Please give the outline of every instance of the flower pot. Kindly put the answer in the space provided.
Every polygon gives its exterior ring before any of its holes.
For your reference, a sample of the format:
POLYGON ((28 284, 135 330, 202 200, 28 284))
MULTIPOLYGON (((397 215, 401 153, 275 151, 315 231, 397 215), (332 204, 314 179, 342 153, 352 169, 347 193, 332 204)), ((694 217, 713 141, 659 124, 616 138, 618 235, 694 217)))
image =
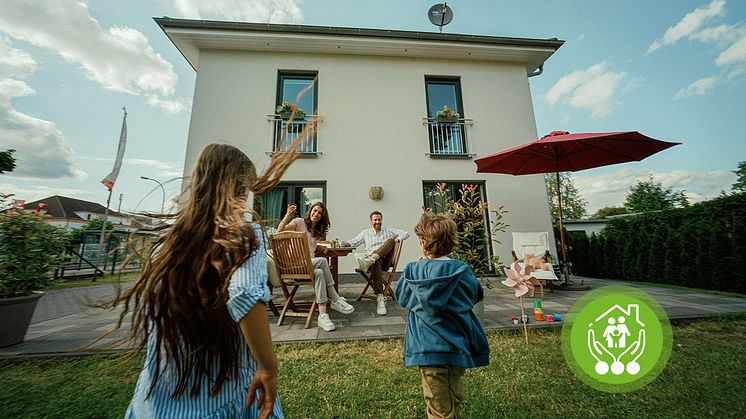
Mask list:
POLYGON ((4 347, 22 342, 30 324, 34 311, 39 299, 44 294, 41 292, 36 292, 25 296, 6 298, 0 298, 0 332, 0 347, 4 347))
POLYGON ((454 123, 458 122, 458 117, 454 116, 450 117, 446 116, 438 116, 436 119, 438 123, 454 123))
MULTIPOLYGON (((305 119, 306 115, 304 111, 300 110, 296 110, 295 113, 294 121, 301 121, 305 119)), ((279 115, 281 119, 286 121, 290 119, 292 114, 292 112, 288 111, 281 111, 283 112, 278 112, 278 116, 279 115)))

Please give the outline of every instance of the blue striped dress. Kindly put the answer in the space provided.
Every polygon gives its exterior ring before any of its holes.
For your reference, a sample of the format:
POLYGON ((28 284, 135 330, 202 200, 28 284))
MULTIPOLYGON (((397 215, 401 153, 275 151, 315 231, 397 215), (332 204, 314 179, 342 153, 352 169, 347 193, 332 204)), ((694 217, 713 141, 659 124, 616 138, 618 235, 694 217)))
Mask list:
MULTIPOLYGON (((189 397, 189 386, 184 394, 176 400, 169 399, 176 384, 176 372, 164 363, 161 369, 163 373, 149 398, 147 397, 154 375, 155 351, 155 335, 151 334, 147 346, 147 354, 144 367, 137 381, 133 398, 126 412, 126 418, 255 418, 259 415, 256 400, 249 410, 245 407, 246 397, 250 382, 258 366, 247 345, 241 345, 241 362, 238 379, 225 382, 219 394, 211 398, 209 392, 211 385, 208 378, 203 375, 200 394, 196 397, 189 397)), ((262 232, 258 225, 253 225, 256 236, 261 237, 259 249, 236 271, 230 280, 228 307, 231 317, 238 323, 258 301, 270 302, 271 296, 267 283, 267 268, 266 243, 262 232)), ((271 418, 284 418, 278 394, 271 418)), ((217 368, 213 368, 213 375, 217 376, 217 368)))

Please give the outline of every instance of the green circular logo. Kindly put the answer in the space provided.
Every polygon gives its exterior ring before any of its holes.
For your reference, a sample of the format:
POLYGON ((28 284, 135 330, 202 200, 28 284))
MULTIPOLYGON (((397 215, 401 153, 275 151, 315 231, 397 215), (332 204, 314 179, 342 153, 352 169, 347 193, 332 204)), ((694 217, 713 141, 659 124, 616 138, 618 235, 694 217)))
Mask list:
POLYGON ((668 318, 661 306, 648 294, 630 286, 606 286, 590 292, 578 300, 571 309, 563 325, 561 338, 563 354, 574 373, 586 384, 598 390, 609 392, 626 392, 639 389, 655 379, 665 366, 671 353, 672 333, 668 318))

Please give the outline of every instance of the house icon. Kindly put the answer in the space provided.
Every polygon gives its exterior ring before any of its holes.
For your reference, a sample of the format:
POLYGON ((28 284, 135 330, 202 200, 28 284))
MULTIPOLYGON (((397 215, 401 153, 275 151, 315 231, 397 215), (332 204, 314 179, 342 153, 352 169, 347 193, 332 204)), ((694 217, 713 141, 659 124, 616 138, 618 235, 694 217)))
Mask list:
MULTIPOLYGON (((626 310, 617 304, 616 304, 610 308, 596 318, 594 322, 598 322, 600 320, 608 318, 610 316, 617 316, 622 315, 628 318, 634 318, 634 321, 642 327, 646 326, 639 318, 639 304, 628 304, 626 310)), ((588 326, 593 328, 593 321, 588 326)))

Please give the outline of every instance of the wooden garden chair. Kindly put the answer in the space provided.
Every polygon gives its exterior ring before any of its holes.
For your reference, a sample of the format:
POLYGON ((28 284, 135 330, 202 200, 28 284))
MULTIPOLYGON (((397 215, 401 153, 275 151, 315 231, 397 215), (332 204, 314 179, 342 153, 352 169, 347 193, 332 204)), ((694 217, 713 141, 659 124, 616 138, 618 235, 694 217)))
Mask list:
POLYGON ((277 325, 282 326, 286 316, 306 318, 305 327, 309 329, 313 315, 317 308, 314 286, 315 274, 311 260, 308 241, 306 233, 289 231, 273 234, 270 238, 275 263, 285 297, 285 303, 280 313, 277 325), (313 300, 309 303, 295 301, 295 296, 299 287, 304 285, 312 287, 313 300))
MULTIPOLYGON (((396 271, 402 248, 403 242, 400 241, 395 244, 393 251, 393 257, 390 268, 386 271, 382 272, 383 280, 384 295, 390 296, 394 301, 396 300, 394 292, 391 285, 396 275, 396 271)), ((366 280, 366 284, 363 290, 357 299, 359 301, 364 298, 375 300, 378 298, 375 294, 367 293, 369 289, 373 292, 373 282, 370 276, 370 272, 356 268, 355 271, 361 275, 366 280)))

